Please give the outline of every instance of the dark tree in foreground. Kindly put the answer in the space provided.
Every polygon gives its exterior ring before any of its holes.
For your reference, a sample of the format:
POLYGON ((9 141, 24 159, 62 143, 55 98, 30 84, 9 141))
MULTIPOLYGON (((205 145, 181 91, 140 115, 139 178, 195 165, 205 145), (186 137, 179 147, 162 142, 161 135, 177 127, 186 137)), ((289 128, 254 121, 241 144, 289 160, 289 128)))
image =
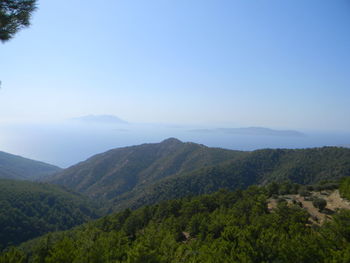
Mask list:
POLYGON ((4 42, 14 37, 15 34, 21 29, 30 25, 30 20, 32 12, 36 9, 36 0, 0 0, 0 41, 4 42))

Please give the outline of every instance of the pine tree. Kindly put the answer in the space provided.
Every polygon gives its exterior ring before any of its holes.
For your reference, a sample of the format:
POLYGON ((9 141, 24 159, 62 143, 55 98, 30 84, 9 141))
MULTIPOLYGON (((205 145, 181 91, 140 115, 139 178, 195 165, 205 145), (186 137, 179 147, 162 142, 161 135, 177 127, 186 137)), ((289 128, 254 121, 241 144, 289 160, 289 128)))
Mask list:
POLYGON ((32 13, 36 8, 36 0, 0 0, 0 41, 4 42, 9 40, 14 37, 15 34, 21 29, 30 25, 30 20, 32 13))

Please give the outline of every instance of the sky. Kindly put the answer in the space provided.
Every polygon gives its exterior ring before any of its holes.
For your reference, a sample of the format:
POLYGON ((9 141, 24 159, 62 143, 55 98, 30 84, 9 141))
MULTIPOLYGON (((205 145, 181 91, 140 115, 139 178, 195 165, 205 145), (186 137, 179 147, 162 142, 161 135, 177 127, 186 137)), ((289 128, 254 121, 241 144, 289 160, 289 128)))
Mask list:
POLYGON ((33 122, 55 121, 90 114, 112 114, 131 122, 173 123, 182 124, 210 124, 232 126, 258 126, 302 130, 329 130, 350 132, 350 1, 346 0, 169 0, 105 0, 101 1, 83 0, 42 1, 38 1, 38 10, 34 13, 31 27, 23 30, 10 41, 0 45, 0 77, 2 84, 0 91, 0 122, 33 122))

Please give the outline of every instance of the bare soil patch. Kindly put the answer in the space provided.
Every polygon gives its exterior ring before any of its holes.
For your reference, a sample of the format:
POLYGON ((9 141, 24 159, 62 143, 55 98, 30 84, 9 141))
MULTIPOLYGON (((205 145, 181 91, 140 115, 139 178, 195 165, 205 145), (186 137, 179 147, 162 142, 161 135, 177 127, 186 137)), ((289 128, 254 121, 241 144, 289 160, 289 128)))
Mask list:
MULTIPOLYGON (((332 220, 331 214, 335 213, 339 209, 350 209, 350 203, 348 200, 341 198, 338 190, 334 190, 330 191, 326 191, 316 192, 311 192, 311 196, 305 200, 305 198, 299 195, 282 195, 278 197, 285 199, 288 203, 292 204, 296 202, 300 202, 302 206, 310 215, 310 220, 313 224, 317 224, 319 225, 323 224, 327 220, 332 220), (313 205, 312 201, 307 199, 318 198, 316 197, 325 199, 327 201, 327 205, 323 212, 321 211, 313 205)), ((271 211, 276 208, 278 203, 277 199, 270 198, 268 201, 268 209, 271 211)))

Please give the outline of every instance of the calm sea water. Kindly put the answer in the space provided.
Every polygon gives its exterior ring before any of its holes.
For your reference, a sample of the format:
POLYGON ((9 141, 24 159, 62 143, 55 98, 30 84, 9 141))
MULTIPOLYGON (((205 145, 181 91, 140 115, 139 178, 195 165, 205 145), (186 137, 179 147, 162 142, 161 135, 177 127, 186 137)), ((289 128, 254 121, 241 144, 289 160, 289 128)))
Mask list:
POLYGON ((11 153, 57 165, 61 167, 67 167, 76 163, 84 160, 95 154, 114 148, 147 143, 159 142, 170 137, 174 137, 186 142, 189 141, 206 145, 212 147, 217 147, 240 150, 252 150, 264 148, 300 148, 330 146, 339 146, 350 145, 350 134, 330 133, 304 132, 305 136, 300 137, 274 136, 241 135, 218 132, 193 131, 194 127, 176 126, 153 124, 111 125, 91 125, 71 123, 52 124, 0 125, 0 150, 11 153))

